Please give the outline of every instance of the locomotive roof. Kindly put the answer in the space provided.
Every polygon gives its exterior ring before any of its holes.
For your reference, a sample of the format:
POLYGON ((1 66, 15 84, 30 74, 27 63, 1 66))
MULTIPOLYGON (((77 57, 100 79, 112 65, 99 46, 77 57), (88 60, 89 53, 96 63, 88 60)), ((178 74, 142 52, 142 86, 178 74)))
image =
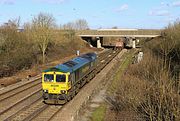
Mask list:
POLYGON ((76 70, 80 68, 86 64, 95 60, 97 56, 96 55, 95 53, 87 53, 72 59, 62 64, 57 65, 54 67, 44 70, 43 72, 49 72, 53 71, 57 72, 61 72, 65 73, 69 72, 71 73, 76 70))

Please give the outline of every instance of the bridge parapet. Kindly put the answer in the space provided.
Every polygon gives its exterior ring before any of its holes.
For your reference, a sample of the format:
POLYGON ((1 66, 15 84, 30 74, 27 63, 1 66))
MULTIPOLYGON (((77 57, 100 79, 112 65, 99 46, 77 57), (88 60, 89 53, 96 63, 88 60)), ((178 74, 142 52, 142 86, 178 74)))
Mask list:
POLYGON ((137 36, 139 35, 140 37, 143 36, 141 37, 146 36, 159 36, 161 35, 161 31, 163 30, 151 30, 145 29, 129 30, 120 30, 116 29, 118 30, 86 30, 78 31, 77 30, 76 35, 84 37, 82 36, 129 36, 127 35, 132 36, 137 36))

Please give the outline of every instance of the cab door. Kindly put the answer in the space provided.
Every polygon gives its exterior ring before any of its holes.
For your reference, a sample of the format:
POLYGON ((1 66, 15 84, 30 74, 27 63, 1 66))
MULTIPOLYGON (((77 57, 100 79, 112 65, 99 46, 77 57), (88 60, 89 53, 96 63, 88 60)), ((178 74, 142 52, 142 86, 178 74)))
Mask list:
POLYGON ((72 73, 68 75, 68 85, 69 89, 71 89, 75 82, 75 75, 76 74, 72 73))

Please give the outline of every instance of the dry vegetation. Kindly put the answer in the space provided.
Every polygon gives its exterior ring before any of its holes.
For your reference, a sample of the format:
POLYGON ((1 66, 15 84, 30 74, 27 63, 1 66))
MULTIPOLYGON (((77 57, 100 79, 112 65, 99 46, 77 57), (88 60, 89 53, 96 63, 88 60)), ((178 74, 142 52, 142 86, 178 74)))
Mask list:
MULTIPOLYGON (((180 61, 180 22, 178 21, 173 24, 168 26, 165 30, 162 37, 154 39, 145 43, 143 50, 144 52, 144 59, 140 63, 131 65, 124 76, 119 82, 118 88, 114 97, 116 101, 114 105, 119 108, 114 108, 114 112, 116 112, 114 116, 111 120, 115 120, 122 119, 121 112, 126 111, 133 111, 137 113, 142 120, 155 121, 180 121, 180 85, 179 81, 180 61)), ((130 119, 133 120, 135 119, 130 119)))
POLYGON ((0 78, 5 76, 9 76, 12 75, 18 71, 23 69, 27 69, 35 65, 40 64, 45 64, 50 61, 59 59, 69 55, 75 54, 77 49, 78 50, 83 50, 88 47, 87 46, 80 38, 75 36, 75 31, 81 29, 87 29, 88 25, 86 21, 81 19, 74 22, 73 22, 63 25, 63 28, 57 26, 55 20, 55 19, 52 15, 45 13, 40 13, 32 19, 32 21, 28 23, 24 23, 23 30, 18 30, 20 22, 20 19, 9 20, 8 22, 0 26, 0 78))

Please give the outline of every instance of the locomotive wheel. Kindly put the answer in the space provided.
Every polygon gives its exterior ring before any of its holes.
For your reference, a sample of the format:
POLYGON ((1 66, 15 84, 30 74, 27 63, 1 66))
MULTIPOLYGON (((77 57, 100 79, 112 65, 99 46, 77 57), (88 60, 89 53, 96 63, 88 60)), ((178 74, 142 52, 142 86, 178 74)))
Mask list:
POLYGON ((72 97, 70 93, 69 92, 66 98, 68 99, 66 99, 68 103, 72 98, 72 97))
POLYGON ((76 89, 75 93, 76 91, 76 95, 79 91, 80 89, 80 84, 77 84, 76 89))
POLYGON ((86 81, 87 83, 90 82, 91 78, 91 74, 90 76, 89 74, 86 80, 88 81, 86 81))
MULTIPOLYGON (((73 98, 76 94, 76 89, 73 89, 71 93, 71 97, 73 98)), ((74 86, 73 88, 75 88, 74 86)))

